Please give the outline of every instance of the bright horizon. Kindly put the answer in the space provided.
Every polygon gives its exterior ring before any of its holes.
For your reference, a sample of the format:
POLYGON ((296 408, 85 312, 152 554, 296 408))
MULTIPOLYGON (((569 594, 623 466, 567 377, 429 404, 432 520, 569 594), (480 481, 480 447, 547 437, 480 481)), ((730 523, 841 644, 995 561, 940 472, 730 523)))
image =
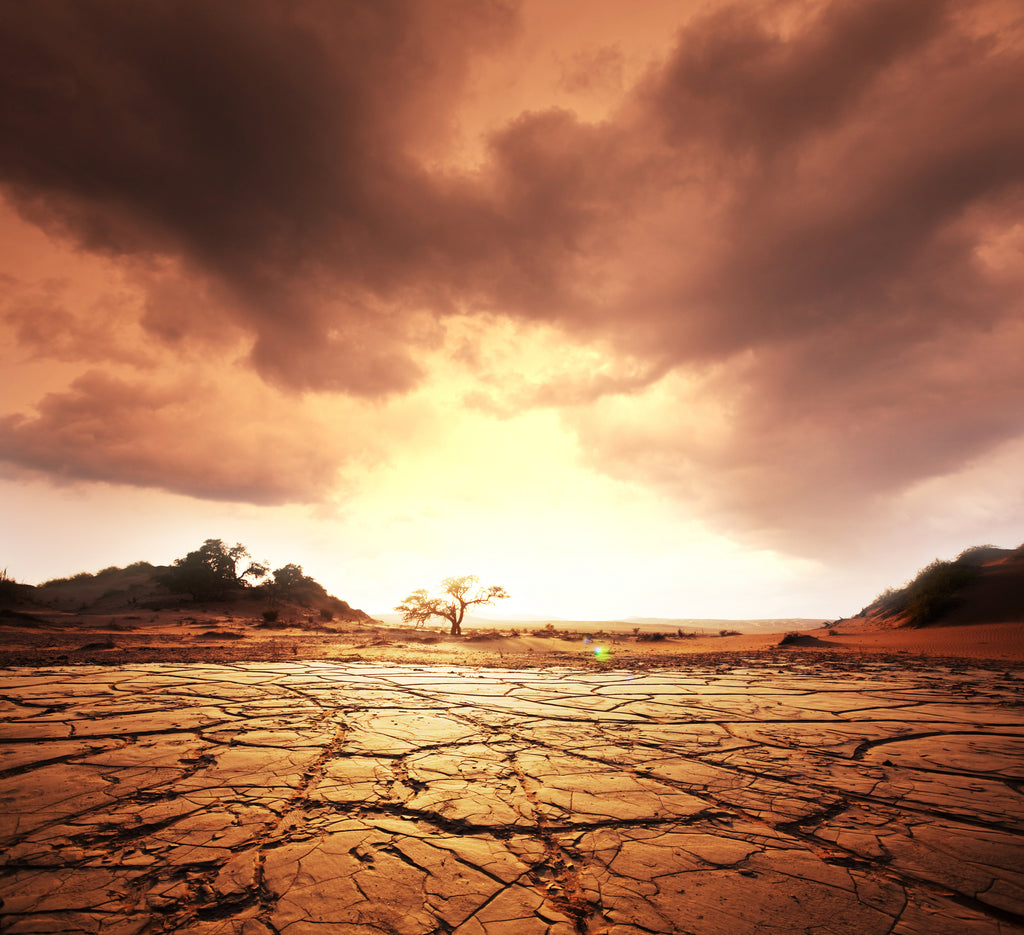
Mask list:
POLYGON ((411 591, 465 573, 510 591, 500 613, 601 620, 628 617, 740 619, 849 616, 932 561, 984 543, 1012 549, 1024 541, 1024 316, 1024 135, 1018 95, 1024 83, 1024 29, 1010 0, 786 2, 542 2, 356 5, 324 1, 197 6, 187 18, 158 5, 12 4, 2 13, 0 82, 8 100, 0 162, 0 507, 0 568, 28 583, 144 560, 165 565, 211 538, 240 543, 275 567, 294 561, 333 593, 372 614, 387 613, 411 591))

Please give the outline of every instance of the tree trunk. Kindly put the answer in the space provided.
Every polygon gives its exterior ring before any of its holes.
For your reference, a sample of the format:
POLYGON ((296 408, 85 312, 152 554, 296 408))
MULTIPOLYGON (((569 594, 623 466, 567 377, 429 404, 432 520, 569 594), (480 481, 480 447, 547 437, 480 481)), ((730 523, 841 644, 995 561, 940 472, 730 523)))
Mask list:
POLYGON ((450 635, 455 636, 461 636, 461 623, 458 621, 452 621, 450 635))

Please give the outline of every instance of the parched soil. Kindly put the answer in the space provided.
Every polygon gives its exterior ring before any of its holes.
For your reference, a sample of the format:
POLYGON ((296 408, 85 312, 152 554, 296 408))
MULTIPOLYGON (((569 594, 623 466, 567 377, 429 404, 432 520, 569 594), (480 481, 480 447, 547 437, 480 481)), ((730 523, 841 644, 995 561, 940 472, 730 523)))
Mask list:
POLYGON ((52 666, 0 669, 0 929, 7 933, 52 932, 201 935, 306 935, 339 931, 351 935, 821 935, 1008 935, 1024 929, 1024 672, 902 654, 890 659, 841 650, 688 655, 684 667, 634 668, 621 648, 604 662, 540 668, 308 660, 52 666))

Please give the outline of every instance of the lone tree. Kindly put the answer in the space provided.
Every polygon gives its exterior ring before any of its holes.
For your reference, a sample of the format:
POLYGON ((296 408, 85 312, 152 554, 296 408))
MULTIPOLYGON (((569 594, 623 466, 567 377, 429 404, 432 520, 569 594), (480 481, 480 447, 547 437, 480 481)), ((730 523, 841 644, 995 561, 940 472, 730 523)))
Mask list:
POLYGON ((509 595, 502 586, 478 587, 478 577, 470 576, 445 578, 441 585, 441 596, 431 597, 426 589, 419 589, 408 596, 394 609, 402 614, 404 622, 421 626, 434 617, 442 618, 450 622, 450 635, 455 636, 461 635, 461 625, 467 609, 471 606, 493 604, 497 599, 508 599, 509 595))

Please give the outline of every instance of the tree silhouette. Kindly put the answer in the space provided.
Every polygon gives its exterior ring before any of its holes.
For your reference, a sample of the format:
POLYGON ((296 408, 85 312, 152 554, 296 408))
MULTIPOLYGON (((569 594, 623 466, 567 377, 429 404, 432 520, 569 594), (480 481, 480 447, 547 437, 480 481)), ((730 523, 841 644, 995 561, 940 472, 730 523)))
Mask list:
POLYGON ((221 600, 231 593, 249 586, 246 577, 257 579, 267 576, 266 565, 252 561, 247 549, 240 543, 228 548, 221 539, 207 539, 199 549, 188 553, 185 557, 176 559, 173 565, 157 579, 172 591, 190 593, 195 600, 221 600), (239 574, 238 565, 242 559, 249 559, 249 566, 239 574))
POLYGON ((458 577, 448 577, 441 584, 441 596, 431 597, 426 589, 420 589, 407 596, 402 603, 393 609, 402 614, 404 622, 421 626, 434 617, 439 617, 450 622, 450 634, 454 636, 461 635, 461 627, 467 608, 471 606, 493 604, 497 599, 508 599, 509 595, 502 586, 477 587, 479 579, 474 575, 458 577))
POLYGON ((329 596, 323 587, 312 578, 304 574, 302 566, 290 563, 273 571, 273 581, 264 586, 273 599, 294 600, 301 603, 311 601, 329 596))
POLYGON ((288 595, 296 590, 309 579, 304 575, 302 567, 293 563, 289 563, 281 568, 273 570, 274 587, 283 595, 288 595))

